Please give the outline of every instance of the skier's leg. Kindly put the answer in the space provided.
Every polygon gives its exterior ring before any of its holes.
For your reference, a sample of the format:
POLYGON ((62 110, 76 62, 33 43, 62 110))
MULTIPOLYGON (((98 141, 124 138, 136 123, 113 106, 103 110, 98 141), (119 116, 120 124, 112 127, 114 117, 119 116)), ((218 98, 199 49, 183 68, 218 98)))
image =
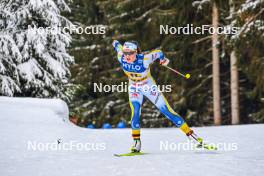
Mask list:
POLYGON ((152 79, 148 84, 149 90, 143 90, 143 94, 154 104, 155 104, 158 109, 169 119, 178 127, 188 136, 189 136, 194 133, 193 132, 188 125, 181 116, 174 111, 169 104, 166 99, 163 95, 158 89, 156 84, 154 80, 152 79))
POLYGON ((196 143, 198 144, 197 147, 201 148, 205 148, 209 150, 215 150, 217 149, 215 146, 206 144, 204 143, 202 138, 198 136, 197 135, 188 125, 183 119, 183 118, 174 111, 173 110, 168 103, 166 99, 163 95, 162 93, 157 93, 159 94, 155 97, 149 95, 148 97, 159 109, 164 115, 172 121, 173 121, 175 125, 181 129, 188 137, 191 141, 196 143))
POLYGON ((131 89, 130 91, 129 89, 129 101, 131 109, 131 120, 132 136, 134 140, 134 144, 132 146, 131 151, 134 152, 139 152, 141 149, 140 132, 140 121, 141 107, 143 100, 143 94, 135 89, 131 89))
POLYGON ((194 132, 184 120, 182 117, 173 110, 161 92, 160 99, 156 104, 155 104, 165 116, 169 119, 186 134, 188 138, 195 142, 197 142, 201 145, 203 143, 203 139, 202 138, 197 136, 194 132))
POLYGON ((160 93, 160 97, 156 104, 155 104, 162 113, 168 118, 178 127, 186 134, 189 135, 192 131, 182 117, 173 110, 162 93, 160 93))

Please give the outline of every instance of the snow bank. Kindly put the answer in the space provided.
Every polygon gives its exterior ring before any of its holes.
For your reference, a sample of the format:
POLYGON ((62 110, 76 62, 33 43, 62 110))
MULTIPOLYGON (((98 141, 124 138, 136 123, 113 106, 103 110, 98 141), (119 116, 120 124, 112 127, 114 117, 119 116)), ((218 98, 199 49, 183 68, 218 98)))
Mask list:
POLYGON ((69 112, 68 107, 66 103, 60 99, 50 99, 30 98, 24 98, 4 97, 0 97, 0 111, 1 113, 1 108, 15 108, 18 106, 21 108, 29 109, 36 108, 40 108, 48 110, 51 110, 60 117, 64 118, 63 119, 63 120, 67 120, 69 117, 69 112))

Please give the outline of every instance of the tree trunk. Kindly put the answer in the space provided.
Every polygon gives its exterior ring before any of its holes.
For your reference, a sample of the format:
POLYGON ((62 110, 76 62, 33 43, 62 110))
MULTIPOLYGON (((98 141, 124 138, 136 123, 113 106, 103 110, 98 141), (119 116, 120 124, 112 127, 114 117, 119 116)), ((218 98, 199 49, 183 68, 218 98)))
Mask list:
POLYGON ((232 51, 231 54, 230 58, 231 62, 231 106, 232 118, 231 123, 234 124, 239 124, 240 120, 239 113, 239 79, 237 63, 237 59, 235 51, 232 51))
MULTIPOLYGON (((220 75, 219 56, 219 50, 217 44, 218 46, 218 35, 216 31, 212 36, 212 50, 213 68, 213 97, 214 115, 214 124, 217 125, 221 125, 221 107, 220 88, 220 75)), ((213 3, 212 16, 212 24, 215 29, 218 27, 219 16, 218 9, 215 2, 213 3)))
MULTIPOLYGON (((232 51, 231 52, 230 57, 231 71, 230 69, 231 75, 231 123, 234 124, 239 124, 240 120, 239 114, 239 79, 237 63, 237 58, 235 50, 234 50, 232 51)), ((230 15, 232 16, 234 15, 235 7, 234 2, 233 0, 229 0, 230 10, 230 15)))

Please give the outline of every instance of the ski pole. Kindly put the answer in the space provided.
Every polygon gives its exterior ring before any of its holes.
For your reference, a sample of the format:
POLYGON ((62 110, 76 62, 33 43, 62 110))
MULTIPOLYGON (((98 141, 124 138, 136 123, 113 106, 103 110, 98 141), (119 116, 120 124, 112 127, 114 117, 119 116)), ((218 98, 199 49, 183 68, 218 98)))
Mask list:
POLYGON ((187 74, 185 75, 174 69, 168 66, 164 65, 163 66, 178 74, 187 79, 188 79, 192 76, 189 74, 187 74))

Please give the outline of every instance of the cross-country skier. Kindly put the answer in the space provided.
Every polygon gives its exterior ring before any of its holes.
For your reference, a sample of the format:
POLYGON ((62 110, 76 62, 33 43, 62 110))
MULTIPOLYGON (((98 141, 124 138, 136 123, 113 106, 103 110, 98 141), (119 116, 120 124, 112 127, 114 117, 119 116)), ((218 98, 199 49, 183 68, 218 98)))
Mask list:
POLYGON ((163 95, 159 90, 155 82, 150 73, 150 66, 154 61, 159 59, 161 65, 166 65, 169 63, 169 59, 165 58, 164 53, 160 50, 155 50, 147 54, 142 54, 139 46, 137 42, 133 41, 125 42, 123 46, 116 40, 113 40, 113 46, 117 54, 118 60, 121 64, 123 70, 129 79, 129 100, 132 113, 131 118, 132 136, 134 140, 131 150, 131 152, 140 152, 141 148, 140 131, 140 121, 141 107, 143 100, 143 96, 145 96, 169 119, 178 127, 189 137, 190 137, 199 144, 202 144, 202 138, 199 138, 187 124, 180 115, 175 112, 168 103, 166 99, 163 95))

